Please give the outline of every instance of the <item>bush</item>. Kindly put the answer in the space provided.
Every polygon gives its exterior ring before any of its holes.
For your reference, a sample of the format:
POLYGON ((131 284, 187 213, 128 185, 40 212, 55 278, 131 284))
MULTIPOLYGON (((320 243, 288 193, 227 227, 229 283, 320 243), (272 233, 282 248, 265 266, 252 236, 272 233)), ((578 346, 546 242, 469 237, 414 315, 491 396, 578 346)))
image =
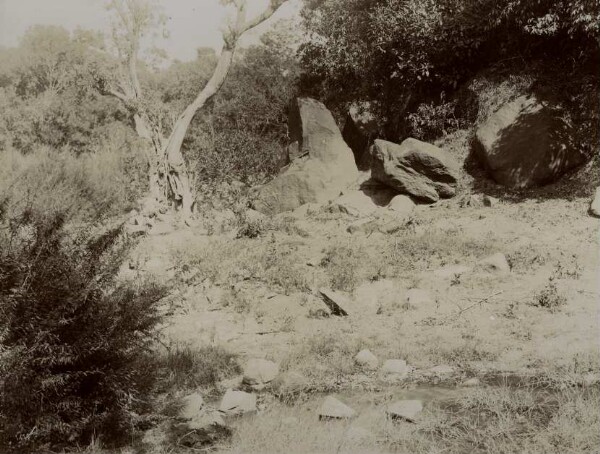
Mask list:
POLYGON ((103 437, 111 443, 130 432, 136 422, 136 415, 148 410, 148 398, 152 389, 152 374, 148 374, 151 344, 154 338, 156 326, 161 318, 157 304, 164 294, 162 289, 152 286, 141 286, 135 289, 116 285, 114 279, 124 255, 125 245, 120 240, 120 228, 114 228, 100 235, 92 235, 89 230, 67 235, 63 215, 24 210, 19 216, 4 220, 0 233, 0 387, 0 442, 12 452, 86 443, 93 437, 103 437))

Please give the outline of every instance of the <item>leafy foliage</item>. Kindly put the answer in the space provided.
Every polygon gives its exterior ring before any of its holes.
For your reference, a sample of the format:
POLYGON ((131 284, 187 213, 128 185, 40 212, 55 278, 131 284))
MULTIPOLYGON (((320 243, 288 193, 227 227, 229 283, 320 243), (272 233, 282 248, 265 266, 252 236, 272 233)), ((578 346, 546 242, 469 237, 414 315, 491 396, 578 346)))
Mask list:
POLYGON ((145 373, 156 326, 161 317, 157 303, 163 295, 162 289, 151 286, 132 288, 114 285, 114 278, 123 257, 124 245, 119 242, 121 228, 113 228, 97 236, 88 232, 66 234, 63 215, 56 213, 50 215, 25 209, 18 218, 4 219, 0 240, 0 425, 0 439, 4 445, 3 449, 31 451, 36 447, 88 442, 92 436, 106 436, 108 441, 115 441, 130 431, 136 421, 136 414, 147 409, 147 397, 152 387, 153 376, 145 373))

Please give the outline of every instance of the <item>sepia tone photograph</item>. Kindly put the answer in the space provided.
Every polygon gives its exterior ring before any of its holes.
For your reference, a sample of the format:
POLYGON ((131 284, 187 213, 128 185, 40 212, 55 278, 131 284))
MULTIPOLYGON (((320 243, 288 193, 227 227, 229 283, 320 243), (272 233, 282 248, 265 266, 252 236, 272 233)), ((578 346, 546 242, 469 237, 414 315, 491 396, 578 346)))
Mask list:
POLYGON ((0 0, 0 454, 599 454, 600 443, 600 0, 0 0))

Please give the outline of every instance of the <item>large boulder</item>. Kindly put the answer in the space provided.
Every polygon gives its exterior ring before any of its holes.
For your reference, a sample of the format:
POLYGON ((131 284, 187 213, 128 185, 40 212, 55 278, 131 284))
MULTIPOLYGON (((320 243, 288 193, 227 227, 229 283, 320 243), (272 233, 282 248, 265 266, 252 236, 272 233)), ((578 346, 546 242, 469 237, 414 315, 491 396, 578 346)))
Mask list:
POLYGON ((345 124, 342 133, 343 138, 352 150, 358 169, 362 171, 369 171, 371 164, 370 147, 377 136, 378 128, 375 118, 368 110, 368 106, 361 106, 355 105, 350 108, 346 118, 345 124))
POLYGON ((382 140, 375 140, 372 150, 372 178, 391 187, 400 192, 414 197, 425 202, 435 202, 442 198, 448 198, 455 195, 457 181, 459 176, 459 165, 451 156, 436 146, 410 138, 403 141, 400 145, 382 140))
POLYGON ((473 145, 475 155, 495 181, 508 187, 521 188, 540 186, 555 181, 568 170, 583 163, 586 158, 571 145, 572 127, 564 118, 559 107, 542 102, 532 95, 524 95, 504 105, 477 129, 473 145))
POLYGON ((269 214, 274 214, 292 210, 306 203, 324 203, 337 197, 346 188, 358 180, 358 172, 351 149, 345 143, 332 115, 322 103, 309 98, 298 98, 291 106, 289 120, 290 140, 298 142, 298 157, 273 180, 259 189, 253 205, 258 211, 269 214))

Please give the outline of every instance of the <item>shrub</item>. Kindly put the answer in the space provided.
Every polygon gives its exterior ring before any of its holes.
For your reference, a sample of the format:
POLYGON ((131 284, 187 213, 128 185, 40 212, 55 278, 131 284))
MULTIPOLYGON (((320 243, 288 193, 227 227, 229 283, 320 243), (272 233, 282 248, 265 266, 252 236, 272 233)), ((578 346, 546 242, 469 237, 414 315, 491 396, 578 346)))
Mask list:
POLYGON ((157 324, 161 318, 157 304, 164 294, 162 289, 152 286, 133 288, 116 285, 114 279, 124 255, 126 244, 120 240, 120 228, 114 228, 100 235, 93 235, 89 229, 67 235, 63 215, 25 210, 17 217, 6 219, 0 233, 0 377, 0 439, 6 450, 31 452, 34 448, 62 446, 89 442, 92 437, 105 437, 107 441, 116 442, 130 432, 136 422, 136 415, 148 410, 148 400, 152 387, 152 374, 148 374, 151 347, 157 324))
POLYGON ((536 295, 534 303, 535 306, 546 308, 553 312, 557 311, 561 307, 567 303, 567 299, 564 295, 560 293, 552 277, 548 282, 546 286, 536 295))
POLYGON ((163 376, 161 380, 164 388, 171 389, 193 389, 198 387, 209 388, 214 387, 219 381, 241 373, 241 368, 237 360, 237 356, 220 346, 209 345, 196 348, 189 346, 175 345, 160 359, 160 367, 163 376))

